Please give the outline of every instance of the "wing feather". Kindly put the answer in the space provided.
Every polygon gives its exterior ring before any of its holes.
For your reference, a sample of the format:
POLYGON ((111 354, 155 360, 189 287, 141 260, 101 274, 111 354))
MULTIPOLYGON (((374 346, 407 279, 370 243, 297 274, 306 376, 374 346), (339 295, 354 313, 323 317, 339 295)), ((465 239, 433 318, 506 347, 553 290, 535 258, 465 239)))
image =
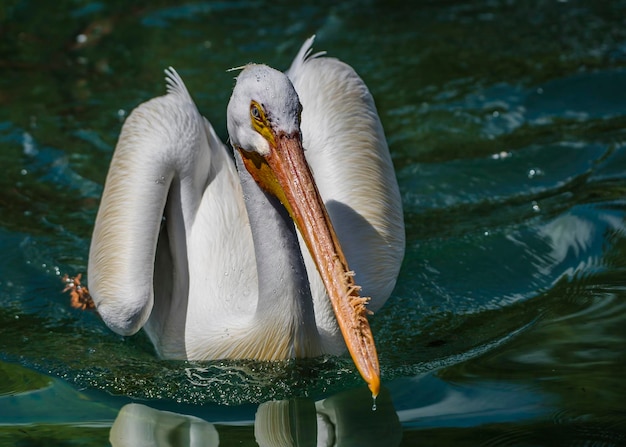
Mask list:
MULTIPOLYGON (((168 93, 139 105, 128 117, 123 126, 111 161, 95 223, 90 249, 88 273, 90 290, 99 313, 110 328, 123 335, 133 334, 142 327, 150 315, 154 302, 153 280, 156 248, 166 203, 175 178, 192 177, 191 169, 204 170, 210 163, 210 151, 204 150, 207 144, 203 121, 182 80, 171 67, 167 72, 168 93)), ((201 190, 194 199, 199 202, 201 190)), ((178 237, 170 232, 167 237, 178 237)))

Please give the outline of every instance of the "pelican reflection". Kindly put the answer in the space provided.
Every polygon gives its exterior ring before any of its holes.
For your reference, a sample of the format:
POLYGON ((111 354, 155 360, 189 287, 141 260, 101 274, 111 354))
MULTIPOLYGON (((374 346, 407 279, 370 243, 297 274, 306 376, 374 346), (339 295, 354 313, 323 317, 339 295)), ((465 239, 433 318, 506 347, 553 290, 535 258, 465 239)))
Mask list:
MULTIPOLYGON (((400 423, 387 389, 383 387, 376 401, 376 410, 372 408, 371 392, 364 387, 339 393, 319 401, 303 398, 265 402, 258 407, 254 419, 254 438, 260 447, 317 446, 396 446, 400 444, 402 432, 400 423)), ((154 409, 142 404, 130 403, 121 409, 110 431, 110 441, 113 447, 148 446, 161 447, 172 446, 195 446, 218 447, 221 442, 227 443, 228 431, 225 424, 216 424, 194 416, 154 409)))

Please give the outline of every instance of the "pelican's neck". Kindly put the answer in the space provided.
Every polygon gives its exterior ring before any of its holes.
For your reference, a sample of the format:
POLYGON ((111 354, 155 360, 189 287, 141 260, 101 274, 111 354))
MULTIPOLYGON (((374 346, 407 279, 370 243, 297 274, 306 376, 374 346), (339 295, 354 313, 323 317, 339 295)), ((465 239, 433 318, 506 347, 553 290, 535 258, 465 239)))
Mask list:
POLYGON ((274 337, 277 331, 291 338, 289 342, 292 347, 291 356, 302 357, 318 355, 321 353, 315 319, 310 287, 306 270, 294 224, 289 215, 278 199, 262 190, 243 165, 240 153, 235 149, 235 155, 253 239, 258 277, 258 301, 255 319, 259 325, 275 326, 271 331, 274 337))

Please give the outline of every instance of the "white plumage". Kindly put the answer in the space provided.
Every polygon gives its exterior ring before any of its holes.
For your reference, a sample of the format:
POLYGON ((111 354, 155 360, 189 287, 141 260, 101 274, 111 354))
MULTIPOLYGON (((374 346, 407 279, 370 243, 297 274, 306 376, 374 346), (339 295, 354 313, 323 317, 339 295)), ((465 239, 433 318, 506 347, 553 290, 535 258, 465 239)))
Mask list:
MULTIPOLYGON (((127 336, 144 327, 161 357, 187 359, 250 358, 273 360, 296 356, 343 353, 348 337, 339 330, 337 311, 330 302, 348 302, 359 314, 359 300, 347 266, 341 266, 342 252, 365 296, 371 296, 370 309, 379 309, 392 292, 404 253, 404 228, 400 196, 384 134, 372 97, 364 83, 347 63, 318 54, 309 56, 313 38, 305 42, 286 75, 262 65, 247 65, 239 75, 228 110, 229 133, 238 167, 231 154, 196 108, 180 76, 172 69, 166 70, 168 93, 140 105, 130 114, 123 127, 111 164, 94 228, 88 270, 90 291, 100 315, 111 329, 127 336), (311 217, 325 229, 323 215, 327 212, 332 222, 329 239, 338 240, 335 248, 318 239, 317 230, 306 237, 308 225, 295 216, 301 208, 306 215, 312 207, 295 202, 283 208, 276 198, 285 203, 290 192, 267 193, 278 181, 269 160, 282 147, 303 151, 314 178, 310 186, 300 174, 309 168, 288 171, 287 189, 304 185, 304 192, 318 190, 325 207, 311 217), (326 271, 324 259, 312 257, 310 247, 329 249, 328 264, 346 267, 343 273, 328 269, 326 285, 319 272, 326 271), (338 294, 332 291, 329 301, 328 286, 337 281, 338 294), (296 221, 298 245, 291 220, 284 217, 289 216, 296 221)), ((348 330, 365 339, 372 336, 362 326, 363 315, 349 316, 348 330)))

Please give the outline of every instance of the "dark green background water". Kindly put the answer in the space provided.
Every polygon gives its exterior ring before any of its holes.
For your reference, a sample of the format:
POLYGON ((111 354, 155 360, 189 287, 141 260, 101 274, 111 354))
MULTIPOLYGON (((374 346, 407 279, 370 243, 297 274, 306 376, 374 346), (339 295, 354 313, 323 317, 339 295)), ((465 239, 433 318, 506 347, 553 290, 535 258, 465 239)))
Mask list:
MULTIPOLYGON (((111 425, 125 403, 139 402, 150 408, 195 416, 215 425, 222 445, 256 445, 253 421, 261 426, 263 402, 289 399, 292 424, 299 423, 300 445, 316 431, 314 400, 336 411, 339 445, 485 445, 608 446, 626 445, 626 45, 626 1, 406 1, 205 2, 33 1, 4 1, 0 6, 0 407, 0 445, 107 445, 111 425), (396 289, 386 307, 372 318, 386 390, 375 414, 359 377, 348 357, 270 364, 247 362, 185 363, 156 360, 144 334, 126 339, 112 334, 95 315, 70 309, 60 277, 85 271, 91 230, 108 165, 123 119, 137 104, 164 92, 163 69, 171 64, 183 76, 200 109, 225 139, 225 110, 234 79, 226 69, 255 60, 286 69, 305 37, 317 33, 315 48, 347 61, 363 76, 377 101, 402 191, 407 229, 407 253, 396 289)), ((132 293, 133 271, 120 278, 132 293)))

